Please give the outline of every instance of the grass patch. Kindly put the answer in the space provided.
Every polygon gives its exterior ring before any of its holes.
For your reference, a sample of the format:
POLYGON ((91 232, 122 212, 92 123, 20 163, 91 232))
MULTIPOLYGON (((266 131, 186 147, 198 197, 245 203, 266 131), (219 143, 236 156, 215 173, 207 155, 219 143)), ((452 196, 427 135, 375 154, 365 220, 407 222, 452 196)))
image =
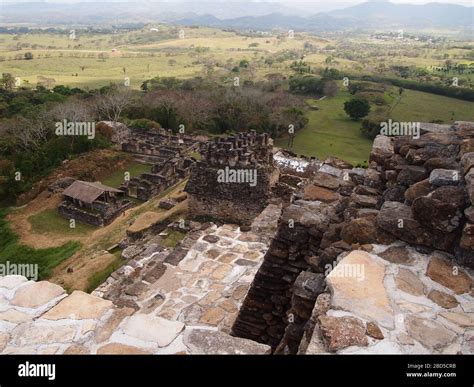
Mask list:
POLYGON ((137 162, 133 162, 122 169, 114 172, 101 182, 104 184, 111 187, 118 188, 124 181, 125 172, 129 172, 131 178, 141 175, 142 173, 151 172, 152 165, 143 164, 137 162))
POLYGON ((198 152, 192 152, 190 155, 190 157, 192 157, 199 161, 202 158, 200 153, 198 152))
POLYGON ((19 237, 11 230, 6 218, 7 210, 0 210, 0 263, 4 263, 8 262, 18 264, 38 264, 38 279, 45 279, 49 277, 51 270, 65 260, 72 256, 82 245, 78 242, 69 242, 59 247, 43 249, 35 249, 19 243, 19 237))
MULTIPOLYGON (((315 100, 307 101, 312 106, 317 106, 319 110, 310 110, 307 112, 308 124, 301 130, 297 132, 294 141, 292 150, 298 154, 303 154, 309 156, 315 156, 322 160, 329 156, 334 156, 340 158, 356 165, 361 164, 368 159, 370 153, 372 142, 361 134, 360 127, 362 123, 351 120, 345 113, 343 108, 344 102, 350 99, 351 95, 346 91, 340 91, 337 96, 319 101, 315 100)), ((275 145, 286 149, 288 142, 288 138, 280 138, 275 141, 275 145)))
POLYGON ((58 213, 57 209, 47 209, 29 217, 28 220, 32 227, 31 232, 39 234, 55 234, 63 236, 84 236, 96 230, 96 227, 78 222, 76 222, 76 228, 69 228, 69 220, 64 218, 58 213))
MULTIPOLYGON (((352 97, 347 91, 341 90, 336 97, 319 100, 308 100, 308 105, 313 108, 307 112, 308 122, 307 126, 296 133, 292 150, 298 154, 302 154, 310 156, 315 156, 322 160, 329 156, 336 156, 355 165, 364 163, 369 158, 372 142, 360 133, 361 121, 351 121, 343 109, 344 102, 352 97)), ((395 104, 390 116, 395 121, 452 123, 456 121, 474 121, 474 113, 472 102, 437 95, 413 90, 405 89, 400 100, 394 97, 394 89, 392 89, 383 95, 388 103, 395 104)), ((286 149, 288 142, 287 137, 275 140, 275 145, 286 149)), ((377 107, 372 105, 372 111, 377 107)))
POLYGON ((99 272, 94 273, 88 280, 88 286, 86 290, 87 293, 91 293, 93 291, 107 279, 111 274, 125 263, 125 262, 121 256, 121 250, 117 250, 112 254, 115 256, 115 260, 108 265, 105 269, 99 272))
POLYGON ((474 114, 473 103, 468 101, 464 101, 457 99, 418 91, 405 89, 402 95, 401 100, 392 111, 392 119, 399 121, 409 121, 430 122, 435 121, 450 124, 456 121, 474 121, 474 114))
POLYGON ((177 245, 186 235, 186 234, 179 231, 166 229, 168 230, 163 231, 169 234, 165 237, 164 237, 162 241, 162 245, 169 248, 173 248, 177 246, 177 245))

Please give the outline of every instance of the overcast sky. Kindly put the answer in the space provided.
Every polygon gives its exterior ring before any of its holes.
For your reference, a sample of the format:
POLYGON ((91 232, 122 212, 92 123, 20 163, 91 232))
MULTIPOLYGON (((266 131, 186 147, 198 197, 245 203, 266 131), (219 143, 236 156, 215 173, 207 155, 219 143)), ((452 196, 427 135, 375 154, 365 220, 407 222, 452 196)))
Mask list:
MULTIPOLYGON (((233 2, 278 2, 290 7, 288 8, 294 7, 302 9, 319 9, 326 10, 346 7, 364 2, 368 0, 202 0, 206 2, 220 2, 224 3, 233 2)), ((147 2, 165 2, 169 3, 178 2, 199 2, 200 0, 0 0, 0 4, 22 3, 33 2, 64 3, 77 3, 100 2, 138 2, 142 3, 147 2)), ((396 3, 421 4, 432 3, 436 2, 443 3, 457 4, 467 6, 473 6, 473 0, 391 0, 391 2, 396 3)), ((368 1, 389 1, 387 0, 370 0, 368 1)))
MULTIPOLYGON (((365 0, 311 0, 313 1, 305 0, 247 0, 250 2, 277 2, 289 5, 297 3, 304 4, 327 4, 340 3, 350 5, 365 2, 365 0)), ((0 3, 14 3, 37 2, 62 3, 100 2, 133 2, 137 0, 0 0, 0 3)), ((467 5, 473 5, 473 0, 443 0, 439 1, 431 0, 390 0, 394 3, 402 3, 421 4, 433 2, 458 4, 467 5)), ((191 0, 138 0, 140 2, 166 2, 170 3, 174 2, 193 1, 191 0)), ((246 0, 204 0, 205 1, 230 2, 234 1, 239 2, 245 2, 246 0)))

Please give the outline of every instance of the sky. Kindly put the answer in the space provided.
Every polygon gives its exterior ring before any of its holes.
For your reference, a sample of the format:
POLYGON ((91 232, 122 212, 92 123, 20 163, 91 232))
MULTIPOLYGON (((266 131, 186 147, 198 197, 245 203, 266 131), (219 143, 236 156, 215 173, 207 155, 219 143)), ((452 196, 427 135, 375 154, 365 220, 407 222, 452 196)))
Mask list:
MULTIPOLYGON (((203 0, 209 2, 220 2, 224 3, 233 2, 276 2, 281 3, 290 8, 293 7, 303 10, 314 11, 328 11, 334 9, 338 9, 347 7, 368 1, 389 1, 387 0, 203 0)), ((3 4, 35 2, 62 3, 79 3, 102 2, 138 2, 142 3, 147 2, 165 2, 169 3, 178 2, 187 2, 191 1, 199 2, 200 0, 0 0, 0 5, 3 4)), ((392 3, 423 4, 436 2, 462 5, 467 6, 474 6, 474 0, 391 0, 392 3)))
MULTIPOLYGON (((267 0, 269 1, 261 0, 247 0, 250 2, 278 2, 290 6, 296 3, 297 4, 329 4, 340 3, 346 5, 352 5, 364 2, 366 0, 314 0, 310 1, 300 0, 267 0)), ((134 2, 134 0, 0 0, 3 3, 14 3, 37 2, 60 3, 73 3, 96 2, 134 2)), ((465 5, 473 5, 473 0, 400 0, 390 0, 394 3, 401 3, 420 4, 436 2, 441 3, 445 3, 465 5)), ((191 1, 193 0, 157 0, 157 2, 166 2, 171 3, 176 2, 191 1)), ((241 2, 246 0, 207 0, 210 1, 216 1, 225 2, 236 1, 241 2)), ((141 2, 155 2, 152 0, 138 0, 141 2)))

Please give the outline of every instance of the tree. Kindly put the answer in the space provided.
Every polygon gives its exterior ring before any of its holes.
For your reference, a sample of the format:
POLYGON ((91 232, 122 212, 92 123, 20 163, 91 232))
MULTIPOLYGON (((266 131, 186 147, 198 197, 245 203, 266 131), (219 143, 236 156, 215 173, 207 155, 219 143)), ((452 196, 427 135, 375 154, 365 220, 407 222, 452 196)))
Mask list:
POLYGON ((295 61, 290 65, 291 69, 300 74, 309 73, 311 72, 311 67, 305 61, 301 60, 299 61, 295 61))
POLYGON ((104 93, 99 94, 96 99, 96 107, 99 118, 114 122, 117 122, 119 119, 123 110, 130 104, 131 96, 131 92, 130 88, 122 86, 116 86, 112 87, 104 93))
POLYGON ((307 94, 311 95, 320 96, 323 94, 323 81, 317 77, 311 76, 305 76, 303 77, 291 77, 289 83, 289 88, 290 92, 297 94, 307 94))
POLYGON ((80 100, 75 98, 72 98, 67 101, 63 103, 58 104, 51 109, 50 114, 53 120, 60 121, 65 119, 72 122, 84 122, 93 121, 94 117, 93 116, 92 110, 87 104, 80 100))
POLYGON ((11 119, 6 122, 7 129, 5 133, 16 140, 16 142, 21 149, 29 151, 38 149, 42 143, 46 141, 49 129, 48 124, 49 117, 44 113, 42 112, 33 119, 21 117, 11 119))
POLYGON ((352 98, 352 99, 344 103, 344 109, 347 114, 354 120, 358 120, 366 116, 370 111, 370 107, 369 103, 366 99, 358 98, 352 98))
POLYGON ((329 80, 324 82, 323 91, 324 95, 328 97, 332 97, 336 96, 339 90, 339 88, 336 82, 331 80, 329 80))
POLYGON ((321 73, 322 78, 325 80, 336 80, 341 79, 343 78, 343 74, 338 70, 333 68, 328 68, 326 67, 321 73))
POLYGON ((2 88, 3 88, 6 90, 11 90, 14 88, 15 84, 15 79, 12 74, 8 73, 3 73, 2 76, 2 78, 0 82, 2 88))

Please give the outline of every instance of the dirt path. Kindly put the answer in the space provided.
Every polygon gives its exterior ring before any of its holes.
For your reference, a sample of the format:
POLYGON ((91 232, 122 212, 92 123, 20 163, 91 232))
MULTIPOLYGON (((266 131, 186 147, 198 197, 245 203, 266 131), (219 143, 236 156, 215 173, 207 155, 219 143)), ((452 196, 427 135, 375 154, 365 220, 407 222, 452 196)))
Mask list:
POLYGON ((13 231, 20 236, 20 242, 28 246, 38 249, 57 247, 61 246, 70 241, 77 241, 86 246, 92 245, 95 242, 102 239, 109 234, 119 225, 125 223, 141 206, 135 207, 128 210, 109 225, 91 232, 85 235, 65 236, 55 233, 36 233, 32 231, 32 227, 28 219, 31 216, 42 212, 49 209, 55 209, 61 201, 61 194, 55 194, 49 197, 47 196, 47 192, 44 192, 26 206, 11 213, 7 218, 13 231))
POLYGON ((48 192, 44 191, 25 206, 10 213, 6 218, 9 220, 12 231, 16 233, 20 238, 21 243, 36 249, 41 249, 53 247, 58 247, 72 240, 82 241, 83 237, 62 237, 58 235, 50 236, 52 235, 44 234, 32 233, 31 229, 32 227, 28 220, 30 216, 37 214, 45 210, 56 208, 59 204, 61 200, 61 194, 56 194, 49 196, 48 192))
MULTIPOLYGON (((63 262, 54 269, 50 281, 57 283, 71 290, 76 289, 85 291, 88 287, 91 276, 104 270, 117 258, 113 255, 106 252, 107 249, 121 241, 126 235, 126 231, 135 221, 139 215, 147 211, 159 211, 156 207, 162 198, 172 195, 180 191, 184 188, 184 183, 181 183, 168 192, 138 206, 128 210, 109 225, 103 228, 98 229, 91 234, 81 240, 83 247, 69 259, 63 262), (68 268, 72 268, 73 272, 68 274, 68 268)), ((166 212, 173 213, 172 209, 166 212)))
POLYGON ((83 246, 78 252, 55 268, 49 281, 56 283, 70 290, 87 290, 91 276, 104 270, 116 259, 114 255, 107 253, 107 249, 122 240, 126 235, 126 231, 135 221, 139 215, 147 211, 163 211, 163 215, 166 216, 163 210, 158 210, 156 207, 159 201, 166 197, 181 191, 184 187, 184 182, 172 188, 166 193, 126 211, 106 227, 96 229, 82 236, 65 236, 55 233, 40 234, 32 231, 32 227, 28 220, 29 217, 47 210, 56 208, 62 199, 61 193, 53 194, 45 190, 26 205, 11 212, 7 218, 13 231, 20 237, 20 243, 38 249, 58 247, 70 241, 79 241, 83 246), (68 273, 69 267, 74 270, 68 273))

